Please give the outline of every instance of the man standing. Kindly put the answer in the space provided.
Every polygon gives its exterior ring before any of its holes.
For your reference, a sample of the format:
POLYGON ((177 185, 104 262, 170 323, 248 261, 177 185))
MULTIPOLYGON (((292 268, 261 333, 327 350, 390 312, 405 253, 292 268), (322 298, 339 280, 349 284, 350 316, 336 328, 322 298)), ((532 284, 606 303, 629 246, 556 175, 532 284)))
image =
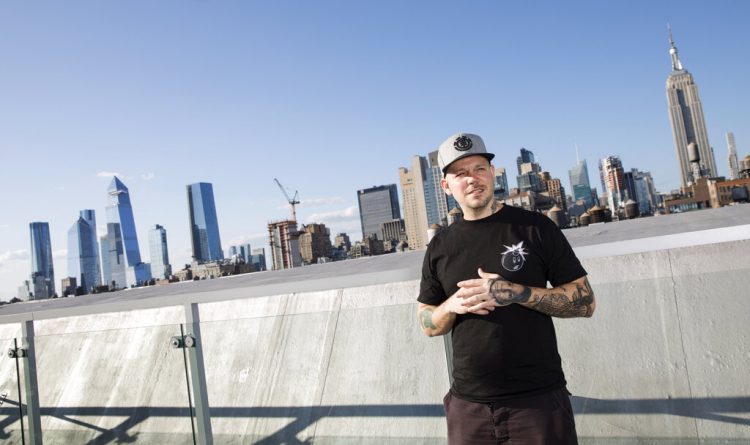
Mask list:
POLYGON ((449 444, 577 444, 575 426, 551 317, 591 317, 595 308, 595 299, 584 270, 561 231, 544 215, 497 203, 494 198, 494 168, 490 163, 495 154, 488 153, 481 138, 475 134, 457 133, 439 147, 438 160, 444 176, 440 183, 444 191, 455 198, 463 212, 464 218, 432 238, 425 255, 419 297, 418 318, 425 335, 434 336, 452 332, 453 350, 453 384, 444 399, 448 428, 449 444))

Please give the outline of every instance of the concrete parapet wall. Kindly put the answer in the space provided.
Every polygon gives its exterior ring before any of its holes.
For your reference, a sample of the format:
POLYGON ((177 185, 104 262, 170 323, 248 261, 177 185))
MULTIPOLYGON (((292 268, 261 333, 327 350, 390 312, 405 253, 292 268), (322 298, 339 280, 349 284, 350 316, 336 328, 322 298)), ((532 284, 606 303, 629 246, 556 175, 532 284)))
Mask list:
MULTIPOLYGON (((315 443, 410 444, 445 443, 445 425, 441 403, 449 384, 443 338, 426 338, 418 328, 415 314, 418 279, 363 286, 200 303, 202 344, 215 443, 315 443)), ((583 260, 599 302, 592 319, 555 320, 560 350, 573 399, 578 430, 583 443, 741 443, 750 441, 750 323, 750 300, 746 285, 750 270, 750 240, 583 260)), ((187 385, 182 350, 169 347, 169 337, 181 334, 184 312, 180 305, 143 310, 41 320, 35 323, 37 366, 45 443, 104 443, 117 440, 138 443, 193 443, 187 385)), ((0 408, 0 439, 5 443, 20 443, 17 407, 18 396, 15 360, 0 359, 0 392, 6 397, 0 408)), ((0 339, 7 343, 21 334, 17 324, 0 325, 0 339)))

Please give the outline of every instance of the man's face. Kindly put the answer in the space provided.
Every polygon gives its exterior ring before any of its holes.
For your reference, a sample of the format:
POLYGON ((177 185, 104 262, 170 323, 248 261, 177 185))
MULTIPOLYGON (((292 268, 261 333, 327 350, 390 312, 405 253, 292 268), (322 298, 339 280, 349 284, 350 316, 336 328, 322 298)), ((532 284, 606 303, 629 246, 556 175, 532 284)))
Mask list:
POLYGON ((484 209, 492 200, 494 188, 494 169, 486 158, 480 155, 475 155, 464 158, 454 162, 447 168, 445 178, 441 180, 441 186, 446 193, 454 197, 462 209, 484 209))

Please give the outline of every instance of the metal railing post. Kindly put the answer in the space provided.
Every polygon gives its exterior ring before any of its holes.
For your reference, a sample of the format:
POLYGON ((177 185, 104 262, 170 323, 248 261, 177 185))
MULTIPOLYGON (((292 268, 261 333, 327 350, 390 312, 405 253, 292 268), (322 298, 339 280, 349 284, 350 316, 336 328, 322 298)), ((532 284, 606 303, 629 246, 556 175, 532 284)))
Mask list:
POLYGON ((208 400, 206 378, 202 346, 202 339, 200 331, 200 321, 198 304, 194 303, 185 304, 186 326, 185 342, 190 370, 190 380, 193 396, 193 400, 195 405, 196 429, 199 443, 203 445, 213 445, 213 440, 210 415, 210 408, 208 400), (190 342, 194 343, 191 345, 187 344, 190 342))
POLYGON ((38 386, 36 367, 34 331, 33 320, 22 322, 22 347, 25 351, 23 356, 24 362, 24 381, 27 410, 29 437, 30 444, 38 445, 42 445, 42 437, 40 407, 39 403, 38 386))

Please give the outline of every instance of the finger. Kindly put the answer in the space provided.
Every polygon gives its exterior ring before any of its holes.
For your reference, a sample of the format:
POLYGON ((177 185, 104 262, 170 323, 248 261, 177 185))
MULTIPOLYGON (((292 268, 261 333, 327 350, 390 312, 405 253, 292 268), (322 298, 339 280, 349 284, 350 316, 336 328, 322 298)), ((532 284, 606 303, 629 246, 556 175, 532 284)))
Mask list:
POLYGON ((480 310, 489 310, 489 306, 494 308, 494 304, 492 302, 488 301, 484 301, 482 302, 477 304, 473 306, 467 308, 467 312, 469 312, 473 313, 480 310))
POLYGON ((478 273, 481 279, 493 279, 501 277, 499 276, 501 275, 485 272, 481 267, 478 269, 478 273))
POLYGON ((485 292, 484 288, 474 287, 470 287, 468 288, 462 288, 457 291, 455 295, 460 298, 466 299, 485 292))
POLYGON ((471 279, 469 280, 465 280, 458 283, 457 284, 458 287, 474 287, 481 286, 485 283, 485 279, 471 279))

